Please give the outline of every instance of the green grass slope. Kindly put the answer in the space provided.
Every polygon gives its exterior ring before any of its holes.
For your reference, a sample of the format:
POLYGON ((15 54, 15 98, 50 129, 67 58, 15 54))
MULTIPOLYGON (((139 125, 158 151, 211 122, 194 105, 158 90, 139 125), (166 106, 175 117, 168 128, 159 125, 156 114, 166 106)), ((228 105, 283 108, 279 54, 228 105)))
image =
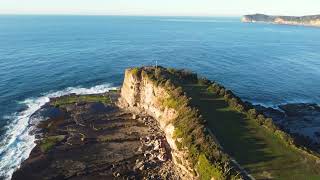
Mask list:
POLYGON ((320 166, 316 159, 287 144, 272 132, 268 129, 258 124, 256 120, 248 118, 245 113, 241 113, 230 107, 223 97, 207 90, 208 85, 192 84, 185 84, 182 85, 188 96, 192 98, 191 104, 199 109, 200 113, 207 122, 208 127, 214 134, 220 143, 226 153, 227 153, 233 158, 255 178, 260 179, 320 179, 320 166))

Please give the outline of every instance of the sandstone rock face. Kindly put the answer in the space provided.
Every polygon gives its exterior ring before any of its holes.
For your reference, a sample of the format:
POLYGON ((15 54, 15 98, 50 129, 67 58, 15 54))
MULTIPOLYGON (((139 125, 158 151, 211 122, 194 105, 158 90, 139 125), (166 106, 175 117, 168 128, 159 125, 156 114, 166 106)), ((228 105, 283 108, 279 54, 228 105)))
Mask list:
POLYGON ((119 99, 118 105, 123 108, 128 109, 133 112, 138 113, 145 113, 150 116, 151 116, 157 120, 162 130, 165 134, 167 141, 170 146, 173 162, 175 163, 176 167, 180 169, 182 179, 196 179, 198 178, 192 174, 193 170, 190 166, 189 162, 185 160, 186 158, 187 152, 178 149, 175 142, 176 141, 173 135, 175 128, 172 123, 172 120, 176 118, 178 114, 175 110, 166 107, 162 107, 160 100, 160 98, 164 98, 169 96, 168 92, 162 87, 155 85, 151 80, 146 77, 141 77, 136 75, 132 73, 130 69, 126 69, 125 76, 121 90, 121 96, 119 99))

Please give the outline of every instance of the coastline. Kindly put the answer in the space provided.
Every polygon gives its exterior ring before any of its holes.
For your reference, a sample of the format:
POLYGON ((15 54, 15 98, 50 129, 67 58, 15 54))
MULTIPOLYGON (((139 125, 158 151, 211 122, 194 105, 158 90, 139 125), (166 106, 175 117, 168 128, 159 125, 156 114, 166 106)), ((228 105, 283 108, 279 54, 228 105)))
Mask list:
POLYGON ((250 23, 257 24, 266 24, 275 25, 286 26, 290 26, 305 27, 319 29, 320 27, 320 25, 314 25, 298 24, 290 24, 280 23, 268 22, 258 21, 256 22, 244 22, 242 23, 252 24, 250 23))
POLYGON ((10 179, 13 173, 16 169, 20 167, 21 163, 28 158, 33 148, 36 146, 35 141, 35 135, 31 133, 33 131, 36 124, 44 120, 43 118, 37 119, 33 119, 33 123, 31 123, 31 116, 35 113, 40 110, 42 106, 49 102, 50 98, 59 97, 70 94, 83 94, 102 93, 111 90, 118 89, 118 87, 112 87, 112 84, 106 83, 87 88, 77 87, 69 87, 62 90, 42 94, 37 97, 32 97, 28 98, 21 103, 26 105, 25 109, 20 112, 15 113, 11 115, 12 121, 6 128, 6 134, 2 135, 5 137, 8 137, 8 139, 4 138, 2 142, 4 145, 1 149, 2 151, 0 155, 4 157, 1 160, 1 167, 0 176, 1 178, 10 179))
POLYGON ((48 119, 37 124, 38 130, 34 132, 37 138, 36 145, 29 157, 13 175, 12 179, 41 179, 44 177, 51 179, 58 178, 73 178, 71 177, 96 179, 105 178, 109 179, 118 177, 137 178, 147 176, 159 177, 164 176, 170 177, 170 179, 176 179, 176 173, 170 160, 165 139, 163 139, 163 134, 159 129, 157 124, 152 118, 139 114, 132 114, 118 108, 114 104, 119 94, 117 91, 111 91, 101 94, 75 95, 73 94, 54 98, 33 115, 48 117, 48 119), (157 148, 158 152, 153 152, 157 148))
POLYGON ((320 15, 306 16, 297 17, 293 16, 271 16, 263 14, 254 14, 252 15, 245 15, 241 18, 241 22, 248 23, 263 23, 281 25, 287 25, 300 26, 311 27, 315 27, 319 28, 320 26, 320 15))

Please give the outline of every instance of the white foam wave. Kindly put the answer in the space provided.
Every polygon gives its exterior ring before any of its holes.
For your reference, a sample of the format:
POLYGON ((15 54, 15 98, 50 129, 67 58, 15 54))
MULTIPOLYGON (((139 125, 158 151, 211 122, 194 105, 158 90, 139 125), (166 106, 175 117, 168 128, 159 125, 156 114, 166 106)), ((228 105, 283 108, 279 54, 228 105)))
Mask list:
MULTIPOLYGON (((116 88, 117 87, 111 87, 111 84, 102 84, 90 88, 74 87, 70 87, 65 89, 61 91, 46 93, 39 97, 33 98, 29 98, 20 103, 26 106, 25 110, 21 112, 15 113, 10 116, 6 116, 7 119, 11 119, 10 124, 6 128, 6 133, 3 138, 0 142, 0 179, 10 179, 14 171, 20 166, 21 162, 28 158, 31 151, 35 146, 35 136, 29 134, 33 127, 29 126, 29 121, 32 114, 33 114, 49 101, 50 98, 57 97, 74 93, 77 94, 94 94, 103 93, 116 88)), ((38 121, 42 121, 39 118, 38 121)))
POLYGON ((307 104, 317 104, 319 107, 320 105, 319 103, 312 100, 297 98, 296 99, 288 100, 286 100, 281 103, 265 102, 260 102, 247 100, 247 101, 252 103, 254 105, 259 105, 269 108, 278 109, 280 110, 279 106, 290 104, 300 104, 298 103, 307 104))

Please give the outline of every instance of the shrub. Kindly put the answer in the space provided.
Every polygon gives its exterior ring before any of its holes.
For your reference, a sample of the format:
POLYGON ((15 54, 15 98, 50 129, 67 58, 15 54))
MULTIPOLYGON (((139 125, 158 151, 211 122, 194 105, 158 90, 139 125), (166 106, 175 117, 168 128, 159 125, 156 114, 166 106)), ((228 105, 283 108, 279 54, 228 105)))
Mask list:
POLYGON ((198 80, 197 74, 196 74, 191 71, 183 69, 184 70, 180 70, 179 73, 180 79, 183 79, 195 82, 198 80))
POLYGON ((223 88, 221 88, 219 92, 220 97, 221 96, 224 96, 225 94, 225 89, 223 88))
POLYGON ((291 136, 286 133, 280 130, 276 130, 275 133, 277 136, 283 140, 289 145, 294 143, 294 140, 290 137, 291 136))
POLYGON ((229 95, 231 94, 225 94, 223 98, 224 98, 225 101, 230 102, 228 101, 232 99, 233 98, 229 95))
POLYGON ((216 90, 215 89, 211 84, 207 89, 207 91, 211 93, 215 93, 216 95, 216 90))
POLYGON ((184 92, 183 91, 182 87, 178 87, 176 88, 171 92, 172 94, 172 96, 177 97, 182 96, 184 92))
POLYGON ((257 117, 257 113, 256 109, 249 109, 247 113, 248 117, 252 119, 255 119, 257 117))
POLYGON ((226 179, 223 175, 221 168, 219 168, 219 165, 212 165, 208 160, 204 154, 200 154, 198 159, 198 163, 196 167, 197 170, 199 174, 201 179, 204 180, 211 180, 213 176, 214 177, 216 178, 213 178, 219 180, 223 179, 226 179))
POLYGON ((239 112, 242 112, 242 114, 245 110, 244 106, 240 104, 236 104, 238 105, 234 108, 239 112))
POLYGON ((274 124, 272 119, 270 118, 266 118, 265 121, 264 125, 269 129, 274 132, 278 129, 276 125, 274 124))
POLYGON ((220 88, 218 84, 214 83, 210 86, 209 86, 208 90, 213 93, 218 94, 220 90, 220 88))
POLYGON ((236 108, 238 104, 238 100, 234 98, 231 99, 230 100, 229 98, 228 103, 231 107, 235 109, 236 108))
POLYGON ((172 68, 167 68, 168 72, 172 74, 174 74, 178 71, 176 69, 172 68))
POLYGON ((179 102, 173 98, 168 98, 164 99, 163 103, 162 101, 163 106, 174 109, 177 109, 179 104, 179 102))
POLYGON ((168 79, 165 83, 165 87, 168 88, 172 88, 173 86, 173 85, 170 79, 168 79))
POLYGON ((209 85, 210 83, 210 81, 206 78, 202 77, 198 79, 198 84, 203 85, 209 85))
POLYGON ((140 68, 136 67, 134 68, 132 68, 130 72, 134 75, 137 76, 139 72, 140 68))
POLYGON ((260 125, 263 125, 265 123, 265 119, 264 115, 260 114, 257 116, 257 120, 260 125))
POLYGON ((162 79, 161 72, 161 68, 156 68, 155 71, 155 78, 158 78, 156 79, 160 80, 162 79))
POLYGON ((233 91, 227 90, 225 92, 224 98, 227 100, 229 100, 233 98, 237 99, 237 101, 240 101, 240 99, 231 92, 233 91))

